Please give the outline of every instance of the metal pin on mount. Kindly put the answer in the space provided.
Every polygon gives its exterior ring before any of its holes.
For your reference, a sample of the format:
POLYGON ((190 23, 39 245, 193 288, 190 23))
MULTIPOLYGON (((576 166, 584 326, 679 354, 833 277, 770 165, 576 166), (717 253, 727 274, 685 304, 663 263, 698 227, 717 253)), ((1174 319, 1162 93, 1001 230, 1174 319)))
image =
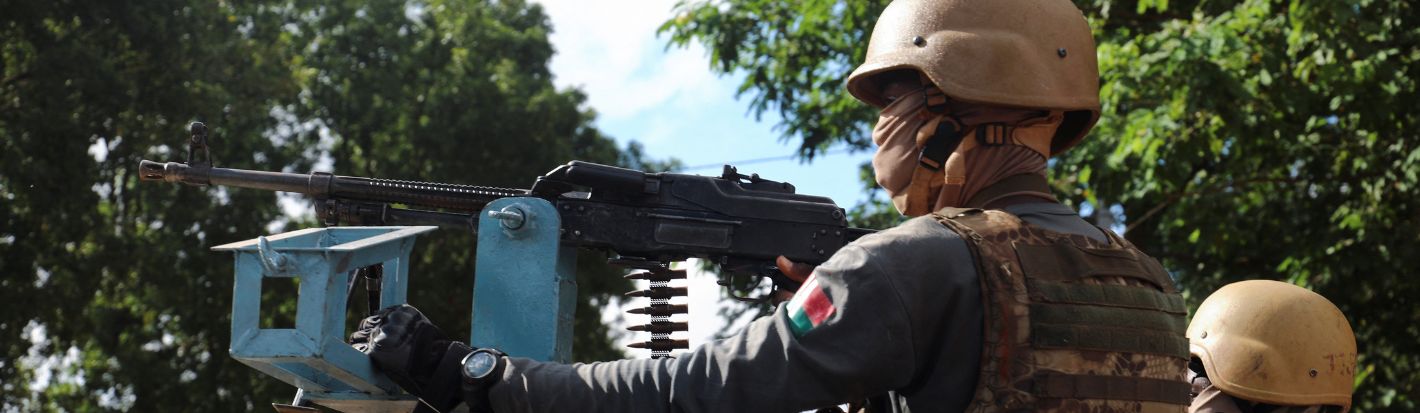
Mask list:
POLYGON ((284 254, 274 251, 269 242, 265 236, 259 236, 257 239, 258 255, 261 266, 266 274, 284 274, 290 261, 290 259, 284 254))
POLYGON ((511 205, 500 210, 492 211, 487 212, 489 216, 500 220, 502 226, 507 229, 517 229, 522 227, 525 222, 525 214, 519 209, 511 205))

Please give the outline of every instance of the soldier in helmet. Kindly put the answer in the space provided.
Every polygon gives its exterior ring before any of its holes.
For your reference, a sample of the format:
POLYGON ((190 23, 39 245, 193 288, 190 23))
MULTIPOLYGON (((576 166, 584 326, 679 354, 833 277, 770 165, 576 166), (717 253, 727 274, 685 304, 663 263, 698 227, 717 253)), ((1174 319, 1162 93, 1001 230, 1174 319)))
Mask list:
POLYGON ((1266 280, 1250 280, 1227 285, 1210 295, 1200 306, 1188 328, 1192 361, 1189 366, 1194 397, 1190 411, 1197 413, 1333 413, 1347 411, 1351 403, 1356 355, 1356 342, 1350 325, 1338 308, 1321 295, 1291 284, 1266 280))
POLYGON ((365 321, 353 341, 404 387, 441 410, 460 402, 449 390, 458 388, 474 411, 799 411, 865 400, 874 411, 1036 411, 1183 412, 1189 403, 1184 308, 1170 278, 1158 263, 1112 232, 1088 224, 1051 194, 1045 176, 1046 160, 1080 142, 1099 117, 1098 78, 1093 38, 1082 14, 1069 0, 899 0, 887 6, 872 35, 866 61, 848 78, 847 91, 882 112, 872 137, 879 149, 873 161, 877 179, 903 214, 916 217, 897 227, 857 240, 816 268, 781 260, 783 271, 805 281, 791 300, 731 337, 702 346, 676 358, 567 365, 532 361, 450 342, 412 307, 395 307, 365 321))

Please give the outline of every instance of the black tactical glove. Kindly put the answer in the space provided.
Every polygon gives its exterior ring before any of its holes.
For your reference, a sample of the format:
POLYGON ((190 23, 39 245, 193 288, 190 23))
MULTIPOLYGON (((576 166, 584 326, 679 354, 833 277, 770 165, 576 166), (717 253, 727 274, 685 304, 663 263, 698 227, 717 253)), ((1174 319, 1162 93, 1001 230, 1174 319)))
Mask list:
POLYGON ((418 310, 406 304, 384 308, 361 321, 357 331, 352 334, 350 341, 354 348, 370 356, 375 366, 405 390, 423 400, 426 405, 440 412, 450 411, 461 402, 461 376, 459 372, 461 358, 472 351, 467 345, 450 340, 418 310))

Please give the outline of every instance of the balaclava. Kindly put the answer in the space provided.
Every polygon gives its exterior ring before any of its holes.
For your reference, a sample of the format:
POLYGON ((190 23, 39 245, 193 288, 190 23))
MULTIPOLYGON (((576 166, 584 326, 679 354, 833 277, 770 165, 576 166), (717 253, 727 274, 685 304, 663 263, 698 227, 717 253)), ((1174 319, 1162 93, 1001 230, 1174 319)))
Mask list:
POLYGON ((1009 108, 951 101, 935 87, 927 86, 919 92, 905 94, 883 109, 872 137, 879 148, 873 160, 877 181, 889 194, 898 210, 907 216, 920 216, 948 206, 962 206, 981 190, 1002 179, 1024 173, 1043 174, 1054 134, 1063 116, 1058 112, 1009 108), (933 139, 959 139, 959 142, 942 166, 924 156, 923 151, 933 139))

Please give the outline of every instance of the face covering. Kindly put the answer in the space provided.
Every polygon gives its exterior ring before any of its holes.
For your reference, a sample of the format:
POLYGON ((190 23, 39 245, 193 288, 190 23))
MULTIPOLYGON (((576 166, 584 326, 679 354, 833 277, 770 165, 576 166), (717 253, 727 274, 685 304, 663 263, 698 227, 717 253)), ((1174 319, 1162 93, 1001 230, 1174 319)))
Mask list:
POLYGON ((948 100, 934 87, 929 86, 918 92, 905 94, 883 109, 873 132, 873 141, 879 148, 873 159, 877 182, 890 196, 895 207, 904 215, 919 216, 950 206, 963 206, 973 195, 1001 179, 1023 173, 1043 174, 1051 140, 1063 116, 1058 112, 1004 108, 948 100), (934 165, 936 170, 921 165, 918 158, 929 140, 946 138, 937 136, 938 126, 944 123, 961 131, 961 142, 942 165, 934 165), (928 101, 935 102, 929 110, 928 101))
POLYGON ((930 206, 928 202, 935 203, 935 194, 941 191, 944 182, 940 177, 940 172, 923 174, 918 165, 918 157, 921 151, 917 138, 918 132, 935 131, 935 125, 930 129, 926 128, 927 124, 941 122, 940 117, 926 110, 925 102, 926 96, 922 93, 907 93, 883 109, 872 134, 874 142, 878 147, 873 162, 877 183, 888 192, 898 210, 904 214, 912 216, 925 214, 930 206), (915 175, 924 175, 915 177, 919 188, 910 191, 915 175))

